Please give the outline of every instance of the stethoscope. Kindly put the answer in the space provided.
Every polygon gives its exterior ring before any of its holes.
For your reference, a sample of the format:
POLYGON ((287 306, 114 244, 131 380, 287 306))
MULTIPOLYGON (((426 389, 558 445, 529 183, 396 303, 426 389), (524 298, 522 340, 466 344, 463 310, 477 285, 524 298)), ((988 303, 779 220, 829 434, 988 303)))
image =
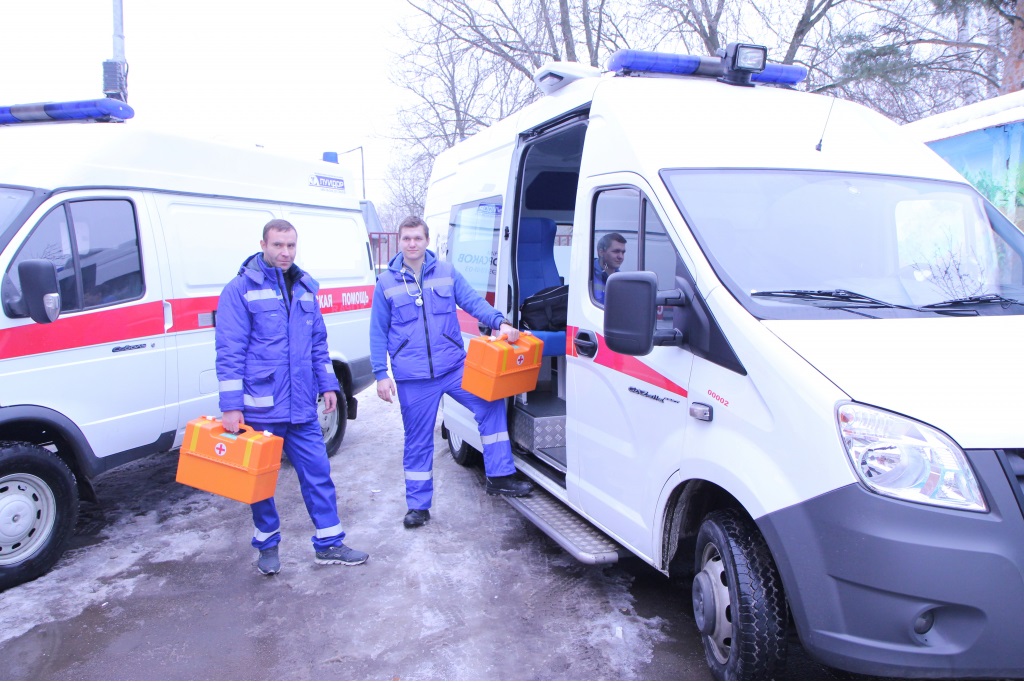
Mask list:
POLYGON ((417 286, 418 291, 415 295, 410 291, 408 286, 409 282, 405 277, 402 278, 406 291, 409 296, 414 298, 416 307, 423 307, 423 291, 419 282, 417 281, 415 276, 411 270, 407 270, 412 277, 417 286))

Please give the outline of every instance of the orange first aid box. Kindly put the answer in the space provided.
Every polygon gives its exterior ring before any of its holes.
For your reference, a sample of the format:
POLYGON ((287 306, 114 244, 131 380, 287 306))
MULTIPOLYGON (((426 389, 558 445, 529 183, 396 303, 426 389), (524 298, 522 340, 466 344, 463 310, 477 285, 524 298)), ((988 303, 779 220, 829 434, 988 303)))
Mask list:
POLYGON ((226 432, 219 418, 202 417, 188 422, 180 452, 176 481, 189 486, 249 504, 270 498, 274 495, 282 455, 283 439, 268 432, 255 430, 242 424, 237 434, 226 432))
POLYGON ((503 335, 499 337, 478 336, 471 340, 467 351, 462 388, 486 400, 491 401, 530 391, 536 387, 543 351, 543 342, 528 332, 523 331, 515 344, 509 343, 503 335))

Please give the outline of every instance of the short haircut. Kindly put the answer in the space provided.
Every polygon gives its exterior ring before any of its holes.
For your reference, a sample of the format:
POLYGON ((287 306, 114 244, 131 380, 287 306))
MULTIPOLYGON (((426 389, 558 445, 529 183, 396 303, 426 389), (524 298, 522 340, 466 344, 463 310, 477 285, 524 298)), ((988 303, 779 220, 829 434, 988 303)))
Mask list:
POLYGON ((270 231, 292 231, 297 233, 296 228, 288 221, 281 219, 274 219, 265 224, 263 231, 263 241, 266 242, 270 231))
POLYGON ((429 229, 426 223, 421 218, 411 215, 403 219, 399 224, 397 230, 400 238, 402 230, 407 228, 411 229, 419 227, 423 228, 425 236, 429 239, 429 229))
POLYGON ((606 251, 610 246, 612 241, 618 242, 623 244, 627 243, 625 238, 620 234, 616 232, 612 232, 602 236, 598 242, 597 247, 598 251, 606 251))

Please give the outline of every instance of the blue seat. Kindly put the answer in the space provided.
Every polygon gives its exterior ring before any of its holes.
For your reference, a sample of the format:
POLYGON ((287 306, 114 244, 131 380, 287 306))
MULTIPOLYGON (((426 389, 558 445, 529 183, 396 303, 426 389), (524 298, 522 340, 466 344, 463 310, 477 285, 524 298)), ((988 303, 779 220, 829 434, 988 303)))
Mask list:
MULTIPOLYGON (((563 284, 554 259, 554 241, 558 226, 553 220, 546 218, 529 217, 520 219, 517 246, 517 269, 519 285, 519 304, 542 289, 563 284)), ((566 331, 530 331, 544 342, 543 356, 560 356, 565 355, 566 331)))

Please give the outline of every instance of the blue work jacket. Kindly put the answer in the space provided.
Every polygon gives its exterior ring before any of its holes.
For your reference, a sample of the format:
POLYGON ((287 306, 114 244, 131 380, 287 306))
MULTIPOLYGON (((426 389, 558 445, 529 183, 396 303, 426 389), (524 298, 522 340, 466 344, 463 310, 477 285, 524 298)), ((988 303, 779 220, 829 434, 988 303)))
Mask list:
POLYGON ((219 403, 221 411, 242 410, 245 420, 263 423, 306 423, 317 419, 317 401, 319 393, 341 390, 329 356, 326 328, 316 295, 320 286, 312 277, 294 265, 295 271, 288 279, 282 270, 266 264, 261 254, 257 253, 245 261, 238 273, 225 287, 220 297, 216 317, 216 369, 219 382, 219 403), (289 293, 286 284, 289 278, 295 280, 289 293))
POLYGON ((378 381, 388 377, 388 355, 395 380, 432 378, 443 375, 463 365, 466 356, 456 309, 457 305, 486 326, 497 329, 504 320, 504 315, 488 303, 450 263, 438 260, 433 251, 427 250, 422 268, 422 287, 417 282, 411 270, 405 266, 403 254, 399 253, 390 262, 387 270, 379 276, 372 304, 370 342, 372 369, 378 381), (415 305, 418 298, 423 305, 415 305))

